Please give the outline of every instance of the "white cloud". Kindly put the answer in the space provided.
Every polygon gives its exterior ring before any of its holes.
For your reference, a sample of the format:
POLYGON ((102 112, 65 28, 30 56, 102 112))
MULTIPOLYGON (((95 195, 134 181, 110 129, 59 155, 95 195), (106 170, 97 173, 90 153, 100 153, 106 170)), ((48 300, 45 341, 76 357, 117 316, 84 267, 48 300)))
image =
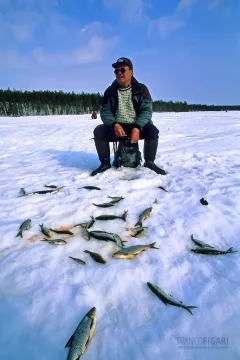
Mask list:
POLYGON ((151 4, 150 0, 123 0, 119 1, 113 0, 103 0, 103 3, 106 8, 111 10, 112 9, 116 10, 119 14, 122 20, 129 22, 136 22, 144 20, 146 17, 146 10, 150 5, 151 4))
POLYGON ((32 53, 35 60, 39 63, 50 66, 66 66, 75 65, 83 63, 90 63, 100 61, 106 57, 111 50, 115 47, 119 40, 119 37, 104 38, 95 34, 83 45, 79 46, 69 53, 65 52, 55 53, 51 53, 46 51, 42 48, 35 48, 32 53))
POLYGON ((164 39, 169 35, 175 31, 182 28, 187 25, 186 16, 190 16, 189 15, 191 8, 200 0, 180 0, 177 6, 172 14, 158 18, 159 19, 149 21, 148 32, 151 33, 155 31, 158 31, 163 39, 164 39))
POLYGON ((151 26, 153 30, 157 30, 163 38, 165 38, 171 33, 178 29, 179 29, 185 26, 186 24, 186 22, 182 20, 175 19, 174 17, 168 16, 164 16, 166 17, 162 17, 154 21, 152 21, 150 26, 151 26))

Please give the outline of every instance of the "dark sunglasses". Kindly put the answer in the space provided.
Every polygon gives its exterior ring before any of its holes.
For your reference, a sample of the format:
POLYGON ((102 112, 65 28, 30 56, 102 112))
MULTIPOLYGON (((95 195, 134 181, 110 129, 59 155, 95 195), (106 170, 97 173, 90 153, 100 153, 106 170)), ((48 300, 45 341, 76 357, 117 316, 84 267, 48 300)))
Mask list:
POLYGON ((121 69, 115 69, 114 72, 116 74, 118 74, 120 71, 122 74, 126 72, 126 69, 124 68, 119 68, 121 69))

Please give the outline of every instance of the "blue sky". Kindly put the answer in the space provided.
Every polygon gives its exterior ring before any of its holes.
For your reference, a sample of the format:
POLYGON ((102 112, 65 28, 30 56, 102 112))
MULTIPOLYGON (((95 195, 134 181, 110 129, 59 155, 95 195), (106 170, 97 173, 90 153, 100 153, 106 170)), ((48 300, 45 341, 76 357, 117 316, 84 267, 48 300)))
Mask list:
POLYGON ((114 79, 112 63, 122 56, 128 57, 133 61, 135 78, 147 85, 154 100, 186 101, 190 103, 215 104, 240 104, 240 0, 58 0, 0 0, 0 88, 12 88, 26 90, 34 90, 43 89, 82 92, 103 92, 114 79))

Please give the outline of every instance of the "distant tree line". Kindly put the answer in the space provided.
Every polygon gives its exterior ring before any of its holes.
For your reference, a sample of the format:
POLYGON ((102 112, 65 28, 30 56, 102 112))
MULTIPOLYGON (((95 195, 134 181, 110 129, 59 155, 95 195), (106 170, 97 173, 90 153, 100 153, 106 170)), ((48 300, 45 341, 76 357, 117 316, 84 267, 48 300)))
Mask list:
MULTIPOLYGON (((82 92, 77 94, 73 92, 71 93, 66 93, 62 91, 24 91, 12 89, 2 90, 0 88, 0 116, 19 116, 42 115, 64 115, 89 114, 93 111, 99 112, 100 105, 102 97, 101 93, 95 93, 91 94, 82 92)), ((201 105, 199 104, 187 104, 187 102, 176 102, 159 100, 161 101, 153 101, 153 112, 176 112, 199 111, 217 111, 240 110, 240 105, 232 106, 201 105)))

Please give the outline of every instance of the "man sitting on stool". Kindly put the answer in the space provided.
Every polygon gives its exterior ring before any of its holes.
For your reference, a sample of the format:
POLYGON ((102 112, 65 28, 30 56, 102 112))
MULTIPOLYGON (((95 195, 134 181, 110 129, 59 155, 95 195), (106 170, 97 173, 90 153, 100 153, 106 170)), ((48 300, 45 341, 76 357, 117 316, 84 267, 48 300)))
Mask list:
POLYGON ((141 139, 145 139, 144 144, 144 156, 145 162, 143 166, 155 171, 157 174, 166 175, 166 172, 154 163, 157 151, 159 130, 152 124, 152 100, 148 89, 145 85, 138 82, 133 76, 133 65, 130 59, 122 57, 118 59, 116 63, 112 64, 117 79, 106 90, 100 108, 100 115, 104 124, 97 126, 94 130, 94 141, 101 165, 91 173, 92 176, 105 171, 111 168, 110 159, 110 149, 109 142, 118 141, 120 137, 129 136, 132 143, 136 143, 141 139))

